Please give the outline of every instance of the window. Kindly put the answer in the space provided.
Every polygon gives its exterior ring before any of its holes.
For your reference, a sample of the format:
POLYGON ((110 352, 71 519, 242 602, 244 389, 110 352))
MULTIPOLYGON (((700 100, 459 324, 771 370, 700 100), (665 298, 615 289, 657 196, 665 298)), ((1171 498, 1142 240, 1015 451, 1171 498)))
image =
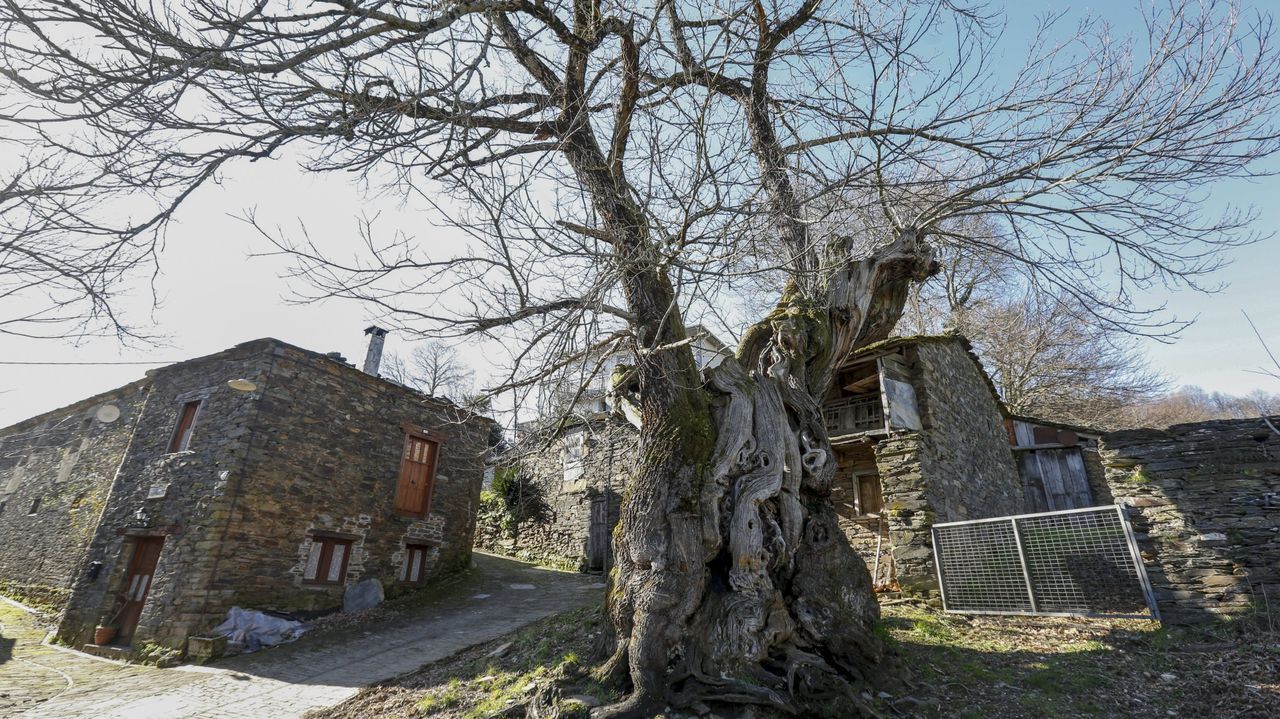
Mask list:
POLYGON ((168 453, 187 451, 196 419, 202 400, 193 400, 184 404, 181 410, 176 428, 170 443, 168 453))
POLYGON ((312 544, 303 576, 304 582, 318 584, 344 584, 351 547, 351 540, 324 536, 314 536, 312 540, 312 544))
POLYGON ((423 545, 406 545, 405 554, 400 573, 400 581, 419 583, 425 580, 427 573, 427 560, 430 555, 431 547, 423 545))
POLYGON ((405 427, 406 433, 400 474, 395 499, 395 512, 415 516, 424 516, 429 509, 433 483, 439 451, 439 441, 418 429, 405 427))
POLYGON ((41 502, 41 498, 36 497, 33 501, 28 512, 28 515, 34 515, 38 513, 40 506, 41 502))

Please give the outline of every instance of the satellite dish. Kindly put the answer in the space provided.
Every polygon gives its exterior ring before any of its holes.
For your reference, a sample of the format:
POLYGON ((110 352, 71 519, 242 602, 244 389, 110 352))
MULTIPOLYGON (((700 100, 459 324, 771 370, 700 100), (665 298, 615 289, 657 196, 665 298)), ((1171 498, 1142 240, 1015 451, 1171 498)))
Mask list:
POLYGON ((244 378, 239 378, 237 379, 229 380, 226 385, 233 390, 244 392, 252 392, 257 389, 257 385, 251 380, 244 378))
POLYGON ((97 420, 104 423, 111 423, 115 421, 119 418, 121 413, 119 408, 112 404, 104 404, 97 408, 94 415, 97 420))

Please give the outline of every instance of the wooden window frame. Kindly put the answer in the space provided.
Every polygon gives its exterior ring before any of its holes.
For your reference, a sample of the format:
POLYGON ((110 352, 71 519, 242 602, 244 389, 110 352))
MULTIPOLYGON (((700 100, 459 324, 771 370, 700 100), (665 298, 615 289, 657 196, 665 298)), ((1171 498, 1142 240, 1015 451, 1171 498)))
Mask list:
POLYGON ((405 545, 405 554, 400 573, 400 582, 417 585, 425 584, 427 579, 427 560, 429 553, 434 547, 425 543, 410 543, 405 545), (412 577, 412 568, 410 564, 415 552, 419 552, 418 567, 418 577, 415 581, 412 577))
POLYGON ((444 438, 441 434, 433 432, 404 421, 400 426, 404 435, 399 470, 396 483, 396 490, 393 499, 395 515, 414 518, 423 518, 428 515, 431 507, 441 451, 444 444, 444 438), (428 442, 433 446, 430 461, 426 471, 425 481, 426 485, 420 508, 404 507, 398 503, 402 485, 407 480, 408 474, 410 449, 414 440, 428 442))
POLYGON ((204 398, 198 398, 184 401, 179 410, 177 423, 170 440, 167 453, 171 454, 188 451, 193 433, 204 403, 204 398), (188 416, 188 408, 192 409, 188 416))
POLYGON ((324 535, 312 535, 312 544, 321 546, 316 568, 316 575, 310 578, 306 576, 307 563, 309 563, 310 551, 303 567, 303 583, 308 585, 331 586, 341 586, 346 582, 353 545, 353 539, 324 535), (337 579, 333 580, 328 579, 328 570, 332 563, 333 548, 338 545, 344 545, 344 551, 337 579))

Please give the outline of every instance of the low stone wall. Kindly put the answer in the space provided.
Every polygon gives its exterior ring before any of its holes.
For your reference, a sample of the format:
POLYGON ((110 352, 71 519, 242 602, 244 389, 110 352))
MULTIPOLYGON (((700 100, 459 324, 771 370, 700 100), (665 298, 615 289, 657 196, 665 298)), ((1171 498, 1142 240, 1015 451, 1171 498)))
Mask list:
POLYGON ((1099 445, 1111 499, 1130 508, 1130 514, 1164 620, 1178 623, 1202 621, 1218 615, 1238 613, 1262 602, 1262 586, 1266 585, 1273 612, 1280 608, 1280 437, 1260 419, 1219 421, 1173 426, 1166 430, 1128 430, 1105 435, 1099 445))

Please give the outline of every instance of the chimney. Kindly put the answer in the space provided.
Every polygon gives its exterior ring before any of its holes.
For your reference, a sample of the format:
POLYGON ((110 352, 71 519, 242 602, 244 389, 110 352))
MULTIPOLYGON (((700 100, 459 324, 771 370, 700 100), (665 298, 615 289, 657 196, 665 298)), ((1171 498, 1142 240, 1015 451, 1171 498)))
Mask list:
POLYGON ((370 336, 366 357, 364 362, 363 371, 368 374, 379 377, 379 371, 385 338, 388 331, 375 325, 365 329, 364 333, 370 336))

